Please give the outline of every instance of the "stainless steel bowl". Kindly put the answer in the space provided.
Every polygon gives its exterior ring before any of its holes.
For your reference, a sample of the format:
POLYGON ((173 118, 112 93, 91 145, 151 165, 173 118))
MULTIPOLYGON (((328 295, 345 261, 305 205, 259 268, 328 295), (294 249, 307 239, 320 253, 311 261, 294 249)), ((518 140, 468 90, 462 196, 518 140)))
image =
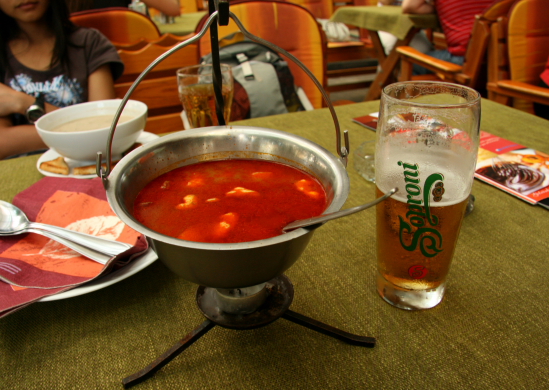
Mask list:
POLYGON ((302 228, 268 239, 242 243, 226 244, 201 243, 176 239, 153 231, 136 220, 132 213, 135 198, 144 186, 159 175, 179 167, 203 161, 238 158, 267 160, 284 163, 306 171, 316 177, 323 185, 326 191, 329 205, 325 213, 339 210, 345 202, 349 193, 349 179, 344 166, 338 158, 322 147, 304 138, 277 130, 256 127, 238 126, 220 126, 187 130, 162 137, 133 151, 118 163, 107 178, 106 191, 108 200, 114 211, 122 221, 132 228, 150 238, 161 261, 174 272, 189 281, 212 288, 234 288, 251 286, 266 282, 279 275, 292 266, 306 247, 314 232, 313 228, 302 228))

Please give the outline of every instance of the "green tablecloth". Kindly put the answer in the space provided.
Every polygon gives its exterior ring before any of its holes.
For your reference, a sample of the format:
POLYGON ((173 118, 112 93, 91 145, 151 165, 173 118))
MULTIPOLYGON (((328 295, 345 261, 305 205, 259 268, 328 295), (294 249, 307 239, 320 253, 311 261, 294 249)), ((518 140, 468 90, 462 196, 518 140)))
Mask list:
POLYGON ((157 25, 159 29, 162 34, 169 33, 180 36, 186 35, 195 32, 196 27, 204 15, 208 14, 205 10, 201 12, 191 13, 186 13, 182 14, 174 19, 174 23, 166 24, 162 24, 158 23, 157 25))
MULTIPOLYGON (((318 229, 304 254, 286 274, 294 284, 295 296, 291 309, 343 330, 377 338, 377 345, 372 349, 348 345, 282 319, 260 329, 239 331, 216 327, 137 389, 537 389, 549 388, 549 306, 546 292, 549 278, 549 211, 526 203, 477 180, 472 190, 477 199, 474 212, 465 219, 449 278, 447 294, 440 306, 427 311, 409 312, 395 308, 382 301, 375 289, 375 213, 373 209, 330 222, 318 229)), ((107 288, 86 295, 48 303, 36 303, 0 320, 0 389, 120 389, 122 379, 147 365, 204 320, 195 303, 196 286, 174 275, 158 261, 139 273, 107 288)), ((483 101, 482 129, 549 153, 549 122, 488 101, 483 101)), ((335 152, 335 135, 328 110, 307 112, 256 119, 244 123, 298 133, 335 152)), ((0 162, 0 199, 9 201, 18 192, 41 177, 35 168, 36 156, 0 162)), ((337 107, 343 129, 349 129, 352 147, 375 137, 374 133, 351 122, 351 118, 377 111, 379 101, 337 107)), ((349 171, 351 190, 346 208, 374 199, 374 186, 357 175, 350 160, 349 171)))
POLYGON ((438 27, 438 18, 433 14, 418 15, 408 14, 403 14, 401 6, 385 6, 381 7, 375 6, 345 6, 337 9, 330 20, 343 23, 374 31, 385 31, 394 35, 399 39, 404 39, 412 27, 423 28, 434 28, 438 27))

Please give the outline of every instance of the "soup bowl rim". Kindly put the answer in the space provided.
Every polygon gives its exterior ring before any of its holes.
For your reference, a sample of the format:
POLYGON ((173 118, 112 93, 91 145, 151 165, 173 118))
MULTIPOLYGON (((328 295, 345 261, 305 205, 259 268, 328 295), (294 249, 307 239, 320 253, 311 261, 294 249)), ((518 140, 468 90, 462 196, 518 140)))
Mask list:
POLYGON ((322 225, 300 228, 266 239, 234 243, 208 243, 182 240, 156 232, 135 219, 131 211, 122 206, 123 200, 119 199, 117 191, 120 183, 120 177, 129 166, 150 153, 168 143, 177 141, 184 138, 210 134, 218 136, 237 134, 242 131, 249 132, 269 133, 278 137, 315 150, 315 152, 323 156, 325 160, 330 161, 334 171, 338 173, 341 188, 334 189, 334 196, 323 214, 339 210, 345 202, 350 191, 349 179, 345 167, 337 157, 323 147, 301 136, 279 130, 253 126, 230 125, 228 126, 214 126, 181 131, 163 136, 132 151, 116 164, 105 181, 107 198, 115 214, 130 227, 150 238, 156 240, 179 247, 201 250, 226 251, 250 249, 274 245, 295 239, 309 233, 322 225))

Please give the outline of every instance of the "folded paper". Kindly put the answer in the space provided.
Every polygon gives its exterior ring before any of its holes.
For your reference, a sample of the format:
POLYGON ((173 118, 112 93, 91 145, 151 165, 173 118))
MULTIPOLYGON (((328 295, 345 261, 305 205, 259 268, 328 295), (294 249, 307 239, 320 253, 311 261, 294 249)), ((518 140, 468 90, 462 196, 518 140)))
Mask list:
POLYGON ((32 233, 0 238, 0 317, 19 309, 46 296, 70 289, 110 272, 114 268, 122 266, 147 250, 148 246, 145 237, 127 226, 115 215, 107 201, 104 189, 99 178, 90 180, 46 177, 16 196, 13 203, 25 212, 30 220, 62 227, 108 239, 120 241, 133 245, 131 249, 109 260, 108 264, 102 265, 79 254, 61 244, 46 237, 32 233))

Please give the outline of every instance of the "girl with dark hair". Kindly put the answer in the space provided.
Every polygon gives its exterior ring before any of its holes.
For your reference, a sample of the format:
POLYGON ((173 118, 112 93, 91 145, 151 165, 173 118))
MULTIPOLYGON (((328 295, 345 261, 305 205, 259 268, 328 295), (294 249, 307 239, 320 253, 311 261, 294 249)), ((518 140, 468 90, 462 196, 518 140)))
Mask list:
POLYGON ((0 159, 45 148, 33 124, 42 114, 62 107, 88 101, 110 99, 115 97, 114 80, 122 74, 123 65, 113 45, 97 30, 78 27, 70 22, 68 9, 65 0, 0 0, 0 159))

